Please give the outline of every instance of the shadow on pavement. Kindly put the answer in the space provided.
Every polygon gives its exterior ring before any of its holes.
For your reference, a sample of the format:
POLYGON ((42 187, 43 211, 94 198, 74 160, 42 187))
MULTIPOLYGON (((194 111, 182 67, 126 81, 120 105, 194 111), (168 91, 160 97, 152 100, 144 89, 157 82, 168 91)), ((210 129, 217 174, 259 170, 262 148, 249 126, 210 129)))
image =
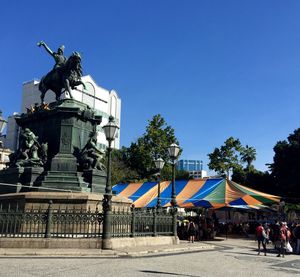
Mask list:
POLYGON ((199 277, 201 276, 193 275, 185 274, 181 274, 169 272, 154 271, 148 270, 141 270, 140 272, 146 273, 159 274, 171 275, 176 276, 194 277, 199 277))

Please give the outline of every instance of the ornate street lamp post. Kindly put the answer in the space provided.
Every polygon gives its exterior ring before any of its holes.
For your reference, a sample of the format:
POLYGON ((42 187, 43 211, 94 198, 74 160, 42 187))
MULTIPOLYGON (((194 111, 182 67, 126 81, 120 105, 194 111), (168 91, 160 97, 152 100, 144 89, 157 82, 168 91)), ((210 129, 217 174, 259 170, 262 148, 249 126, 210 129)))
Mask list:
POLYGON ((112 196, 111 173, 111 153, 112 149, 111 146, 112 142, 115 138, 116 133, 119 128, 114 122, 114 118, 110 115, 108 124, 102 127, 104 131, 106 138, 108 142, 107 155, 107 175, 105 191, 103 202, 103 226, 102 245, 103 249, 108 249, 109 247, 109 243, 108 239, 112 238, 111 237, 111 200, 112 196))
POLYGON ((157 174, 158 180, 158 188, 157 205, 157 209, 160 209, 161 207, 160 190, 160 178, 161 170, 163 169, 165 162, 162 158, 159 158, 155 160, 154 161, 156 167, 159 171, 158 176, 157 174))
POLYGON ((175 180, 175 165, 179 154, 180 148, 177 144, 173 143, 168 147, 169 158, 170 157, 172 164, 172 186, 171 203, 173 211, 173 235, 176 236, 177 234, 177 204, 176 199, 175 180))

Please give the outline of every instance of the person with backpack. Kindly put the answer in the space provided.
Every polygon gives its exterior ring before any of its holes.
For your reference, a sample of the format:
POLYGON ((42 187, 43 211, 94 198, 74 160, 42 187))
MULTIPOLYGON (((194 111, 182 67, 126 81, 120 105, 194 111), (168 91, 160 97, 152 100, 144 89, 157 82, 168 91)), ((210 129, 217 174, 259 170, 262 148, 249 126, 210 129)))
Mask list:
POLYGON ((187 228, 188 234, 188 241, 194 243, 196 232, 196 227, 194 222, 192 221, 194 220, 191 220, 188 225, 188 230, 187 228))

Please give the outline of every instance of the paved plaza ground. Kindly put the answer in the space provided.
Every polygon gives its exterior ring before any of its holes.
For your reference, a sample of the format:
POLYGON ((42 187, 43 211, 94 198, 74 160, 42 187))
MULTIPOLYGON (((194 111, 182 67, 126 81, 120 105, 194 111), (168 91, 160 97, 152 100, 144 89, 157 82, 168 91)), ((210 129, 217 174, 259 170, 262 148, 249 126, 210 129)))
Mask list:
POLYGON ((74 277, 81 276, 91 276, 128 277, 143 276, 148 277, 153 276, 157 277, 178 276, 194 277, 217 276, 227 277, 232 276, 236 277, 241 276, 300 276, 300 255, 288 255, 284 258, 278 258, 270 245, 267 256, 258 256, 256 249, 257 244, 253 240, 233 239, 222 240, 222 238, 217 240, 203 243, 197 242, 193 244, 182 242, 179 246, 173 247, 161 247, 126 249, 122 251, 103 251, 97 250, 87 251, 62 250, 53 251, 45 250, 41 252, 28 251, 13 249, 0 252, 0 276, 7 276, 11 277, 18 276, 70 276, 74 277), (27 254, 39 254, 34 257, 27 254))

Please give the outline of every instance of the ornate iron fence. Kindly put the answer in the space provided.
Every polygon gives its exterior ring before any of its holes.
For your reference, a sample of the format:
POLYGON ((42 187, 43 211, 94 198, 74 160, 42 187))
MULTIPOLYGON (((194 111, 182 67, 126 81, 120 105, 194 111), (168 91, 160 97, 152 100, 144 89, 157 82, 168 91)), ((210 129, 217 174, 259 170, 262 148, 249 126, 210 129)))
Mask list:
POLYGON ((133 209, 129 211, 120 210, 112 212, 111 221, 111 225, 112 237, 127 237, 146 236, 169 235, 173 235, 173 217, 170 213, 165 210, 161 209, 158 210, 154 209, 133 209))
MULTIPOLYGON (((51 202, 48 209, 40 209, 21 210, 17 207, 13 208, 8 207, 4 209, 0 203, 0 238, 8 237, 21 238, 93 238, 102 237, 103 229, 103 214, 96 209, 95 211, 87 210, 70 209, 66 208, 53 209, 51 202)), ((173 218, 172 214, 162 209, 133 209, 129 210, 113 210, 111 214, 111 237, 118 237, 153 236, 162 235, 173 235, 173 218)))
POLYGON ((102 234, 102 227, 103 215, 97 209, 93 211, 87 210, 88 211, 72 209, 52 209, 51 204, 50 204, 48 209, 33 209, 22 211, 18 207, 11 209, 9 205, 7 209, 5 209, 0 206, 0 237, 19 237, 42 238, 83 238, 100 237, 102 234))

